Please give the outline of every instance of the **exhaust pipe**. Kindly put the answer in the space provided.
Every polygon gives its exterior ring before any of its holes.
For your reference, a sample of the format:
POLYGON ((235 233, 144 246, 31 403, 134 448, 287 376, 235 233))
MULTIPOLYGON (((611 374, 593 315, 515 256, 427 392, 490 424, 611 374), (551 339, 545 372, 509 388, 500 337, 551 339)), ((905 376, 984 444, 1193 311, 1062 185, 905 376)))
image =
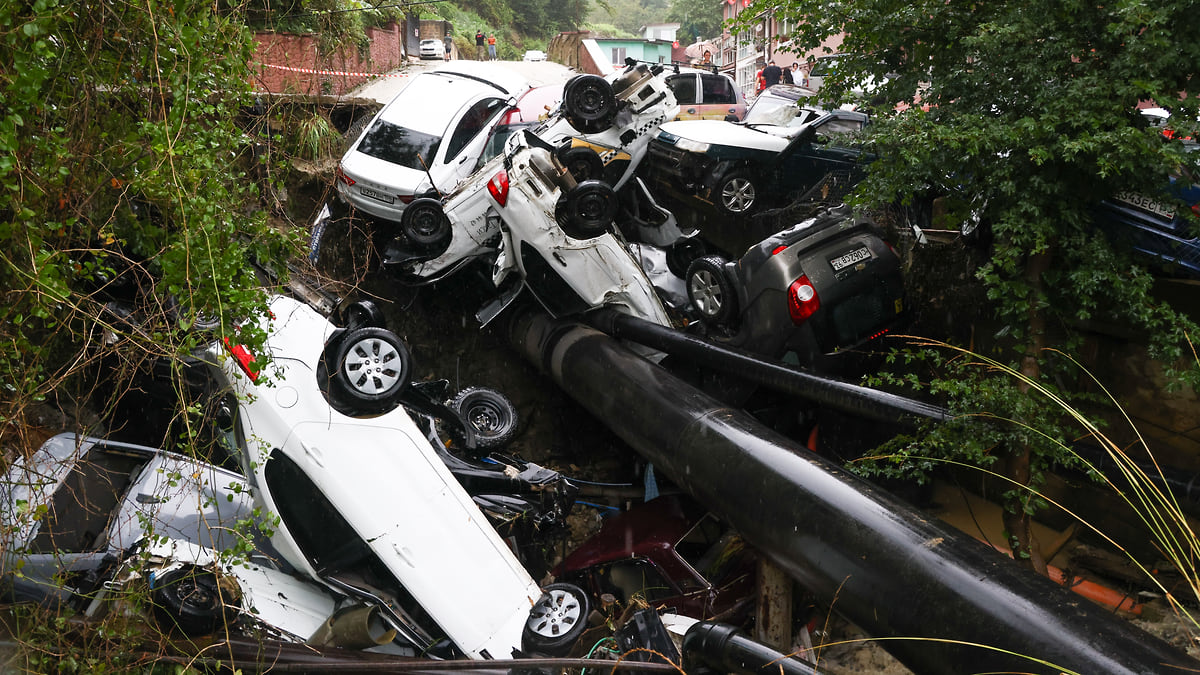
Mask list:
POLYGON ((748 541, 829 606, 877 638, 899 660, 918 673, 954 675, 978 672, 1063 673, 1121 675, 1193 672, 1200 665, 1171 646, 1085 602, 1050 581, 1024 569, 984 545, 929 517, 762 425, 742 411, 725 406, 590 327, 555 322, 543 314, 517 315, 510 326, 510 341, 581 404, 678 485, 736 528, 748 541))

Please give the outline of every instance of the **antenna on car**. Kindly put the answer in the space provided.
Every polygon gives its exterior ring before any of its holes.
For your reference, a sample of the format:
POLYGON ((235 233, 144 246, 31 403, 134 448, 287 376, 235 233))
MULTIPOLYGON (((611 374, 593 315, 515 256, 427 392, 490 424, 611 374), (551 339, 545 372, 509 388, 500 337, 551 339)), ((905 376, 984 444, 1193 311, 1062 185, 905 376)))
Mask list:
POLYGON ((432 187, 433 191, 437 193, 439 200, 444 197, 443 193, 437 188, 432 175, 422 156, 417 152, 417 159, 421 164, 432 187))

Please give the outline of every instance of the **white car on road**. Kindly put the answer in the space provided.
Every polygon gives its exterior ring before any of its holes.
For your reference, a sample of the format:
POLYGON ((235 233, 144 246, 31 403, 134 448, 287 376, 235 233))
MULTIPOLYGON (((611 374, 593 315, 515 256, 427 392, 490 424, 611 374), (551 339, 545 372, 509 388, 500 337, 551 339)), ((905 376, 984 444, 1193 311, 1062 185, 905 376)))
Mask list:
POLYGON ((526 79, 503 66, 460 61, 436 70, 420 73, 374 117, 360 136, 343 156, 337 168, 337 190, 343 200, 360 211, 388 221, 398 221, 406 206, 416 197, 431 191, 449 192, 473 172, 492 127, 530 86, 526 79))

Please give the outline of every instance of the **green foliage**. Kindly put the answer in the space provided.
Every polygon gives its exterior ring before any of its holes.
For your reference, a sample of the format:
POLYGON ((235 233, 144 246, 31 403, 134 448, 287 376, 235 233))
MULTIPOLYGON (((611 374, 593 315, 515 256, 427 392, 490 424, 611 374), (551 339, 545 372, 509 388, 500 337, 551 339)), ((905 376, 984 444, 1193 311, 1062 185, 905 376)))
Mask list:
MULTIPOLYGON (((977 274, 1000 328, 995 339, 999 359, 1044 384, 1054 383, 1059 364, 1042 359, 1043 348, 1055 344, 1071 349, 1082 321, 1104 320, 1130 326, 1145 335, 1154 353, 1173 368, 1185 334, 1196 334, 1196 325, 1150 295, 1151 277, 1091 224, 1091 209, 1097 202, 1124 189, 1158 195, 1171 173, 1182 172, 1186 154, 1180 141, 1169 141, 1140 121, 1137 104, 1148 99, 1171 105, 1178 130, 1194 135, 1200 98, 1186 92, 1200 62, 1200 23, 1178 19, 1194 15, 1195 7, 1167 2, 1083 3, 1054 0, 966 5, 938 0, 858 0, 833 4, 811 0, 772 2, 777 18, 793 21, 798 50, 815 49, 827 38, 846 31, 837 72, 826 79, 822 95, 841 101, 851 100, 850 90, 870 76, 880 85, 872 94, 870 138, 878 158, 854 197, 860 206, 877 206, 951 193, 980 204, 993 241, 990 258, 977 274)), ((961 410, 1013 417, 1023 429, 1047 422, 1039 410, 1020 404, 1021 391, 977 376, 956 384, 960 371, 935 369, 928 384, 937 393, 962 403, 961 410)), ((1002 441, 1008 452, 1034 449, 1033 477, 1055 457, 1034 437, 1012 430, 962 449, 967 458, 986 464, 991 448, 1002 441)), ((1186 361, 1175 373, 1200 383, 1200 369, 1186 361)), ((959 446, 948 443, 941 451, 958 456, 959 446)))
POLYGON ((292 246, 290 240, 267 226, 266 214, 258 209, 260 178, 268 173, 251 152, 251 141, 234 122, 247 101, 251 39, 236 12, 212 13, 212 3, 184 0, 135 6, 43 0, 31 4, 5 4, 0 12, 0 146, 0 290, 4 301, 0 314, 0 379, 8 384, 0 395, 0 415, 10 419, 27 403, 42 399, 110 345, 115 352, 176 356, 188 353, 201 337, 184 329, 198 311, 222 320, 227 331, 235 321, 262 311, 264 295, 247 260, 275 260, 292 246), (133 276, 158 310, 134 327, 103 310, 115 279, 133 276), (115 337, 100 341, 101 331, 115 337))
POLYGON ((668 0, 606 0, 606 2, 594 4, 586 15, 588 25, 593 31, 606 37, 641 37, 640 28, 648 24, 662 22, 668 11, 668 0), (617 30, 607 29, 608 24, 617 30))
POLYGON ((708 0, 670 0, 669 9, 666 16, 668 21, 681 23, 678 35, 680 42, 686 45, 701 39, 711 39, 719 37, 722 31, 722 5, 708 0))

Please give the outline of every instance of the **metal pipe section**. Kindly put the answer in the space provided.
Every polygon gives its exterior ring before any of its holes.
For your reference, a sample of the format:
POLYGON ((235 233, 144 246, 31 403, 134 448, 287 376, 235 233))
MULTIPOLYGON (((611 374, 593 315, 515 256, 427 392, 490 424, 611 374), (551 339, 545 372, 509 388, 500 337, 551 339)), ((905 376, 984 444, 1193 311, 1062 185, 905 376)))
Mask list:
POLYGON ((956 675, 981 672, 1064 673, 1120 675, 1193 672, 1200 664, 1163 642, 1069 593, 1049 580, 1028 571, 984 545, 915 509, 762 425, 743 412, 723 405, 603 334, 583 326, 555 322, 544 315, 517 315, 509 329, 511 342, 581 404, 678 485, 732 525, 751 543, 829 606, 874 636, 885 648, 917 673, 956 675))
POLYGON ((703 675, 715 673, 735 673, 739 675, 820 675, 813 664, 786 655, 753 640, 731 625, 705 621, 692 625, 685 634, 682 645, 684 671, 690 675, 703 675))
POLYGON ((802 397, 825 406, 876 421, 912 424, 921 419, 945 420, 949 413, 943 408, 898 395, 810 374, 780 363, 773 363, 758 357, 637 318, 610 308, 603 308, 589 313, 585 319, 594 328, 617 338, 627 339, 700 364, 708 368, 732 375, 781 392, 802 397))

